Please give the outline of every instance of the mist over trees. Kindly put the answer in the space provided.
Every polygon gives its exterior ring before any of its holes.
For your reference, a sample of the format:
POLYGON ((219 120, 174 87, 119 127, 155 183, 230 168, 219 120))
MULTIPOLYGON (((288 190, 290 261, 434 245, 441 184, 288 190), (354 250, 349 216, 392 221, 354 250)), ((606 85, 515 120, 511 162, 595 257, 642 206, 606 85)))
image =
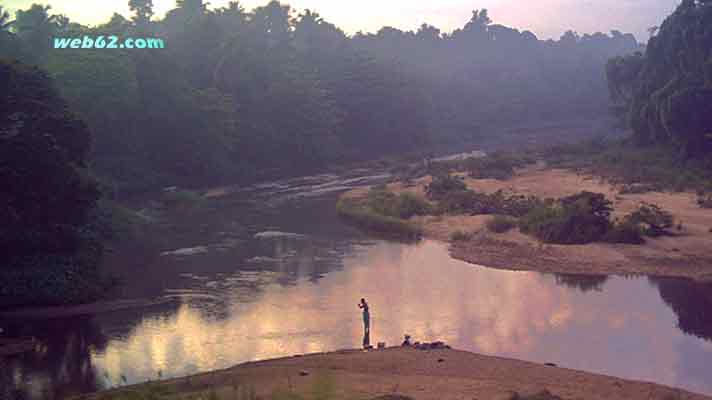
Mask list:
POLYGON ((36 5, 17 13, 14 23, 0 31, 1 55, 38 65, 49 72, 63 97, 88 125, 94 137, 92 165, 106 186, 122 194, 166 185, 198 185, 247 179, 269 171, 309 171, 330 163, 366 159, 398 153, 425 152, 434 147, 471 143, 506 127, 604 115, 609 104, 604 68, 607 58, 633 52, 641 47, 632 35, 617 32, 580 35, 569 30, 558 40, 540 40, 532 33, 494 24, 486 10, 475 10, 466 25, 448 34, 426 23, 414 32, 385 27, 376 33, 348 35, 309 9, 298 15, 290 6, 273 1, 248 12, 238 1, 213 10, 200 0, 182 0, 162 19, 154 19, 151 0, 130 0, 131 20, 116 14, 102 26, 86 27, 51 13, 51 7, 36 5), (134 50, 50 49, 52 36, 109 35, 164 38, 166 49, 134 50))
POLYGON ((612 98, 620 111, 629 121, 636 142, 645 145, 662 145, 676 149, 683 158, 699 158, 710 154, 712 150, 712 2, 705 0, 683 0, 674 12, 668 16, 659 28, 650 31, 656 34, 651 37, 645 52, 616 57, 608 62, 606 69, 612 98))

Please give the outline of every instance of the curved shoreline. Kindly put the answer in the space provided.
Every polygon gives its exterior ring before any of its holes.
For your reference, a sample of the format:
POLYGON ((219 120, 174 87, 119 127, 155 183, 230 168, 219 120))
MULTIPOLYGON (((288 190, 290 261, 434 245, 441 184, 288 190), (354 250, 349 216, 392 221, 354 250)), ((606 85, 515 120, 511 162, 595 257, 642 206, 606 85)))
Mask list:
MULTIPOLYGON (((647 239, 646 244, 634 245, 595 243, 580 245, 566 245, 544 244, 515 230, 499 234, 488 231, 485 225, 492 215, 457 215, 412 217, 411 221, 418 223, 422 229, 425 237, 451 243, 451 257, 467 262, 496 269, 536 271, 550 273, 604 275, 647 275, 686 278, 704 282, 712 281, 712 221, 712 210, 700 208, 696 203, 694 193, 651 192, 638 194, 623 194, 619 188, 596 177, 585 176, 569 170, 553 169, 538 165, 518 170, 513 178, 504 180, 464 178, 466 185, 473 190, 490 194, 500 190, 506 193, 543 198, 560 198, 584 191, 602 193, 613 202, 614 217, 620 217, 636 209, 641 202, 657 204, 673 214, 682 227, 671 236, 647 239), (449 240, 455 231, 469 232, 470 239, 459 241, 449 240)), ((397 182, 388 185, 389 190, 396 193, 410 192, 425 197, 425 188, 432 178, 427 176, 408 184, 397 182)), ((346 193, 345 197, 361 197, 366 195, 368 188, 359 188, 346 193)))
MULTIPOLYGON (((539 393, 545 390, 563 399, 584 398, 588 400, 633 399, 712 399, 708 396, 654 383, 627 379, 507 358, 483 355, 459 350, 418 350, 411 348, 393 347, 388 349, 371 351, 349 350, 295 356, 245 363, 226 369, 163 381, 156 384, 168 395, 161 398, 169 400, 183 398, 188 394, 197 396, 214 393, 223 398, 231 398, 241 388, 251 388, 257 396, 268 398, 276 391, 288 391, 300 395, 310 394, 319 380, 328 379, 333 385, 332 399, 345 399, 349 398, 374 399, 379 396, 399 394, 416 400, 477 398, 482 399, 510 399, 515 392, 523 396, 539 393)), ((137 392, 151 387, 149 383, 82 396, 83 399, 108 399, 122 392, 137 392)))

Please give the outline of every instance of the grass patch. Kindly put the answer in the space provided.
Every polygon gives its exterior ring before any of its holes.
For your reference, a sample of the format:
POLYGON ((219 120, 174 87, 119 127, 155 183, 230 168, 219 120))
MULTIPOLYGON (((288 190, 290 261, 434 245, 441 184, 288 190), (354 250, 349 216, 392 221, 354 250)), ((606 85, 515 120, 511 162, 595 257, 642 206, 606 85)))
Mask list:
POLYGON ((357 226, 363 229, 373 232, 389 236, 408 239, 419 239, 422 235, 422 231, 419 226, 402 219, 381 214, 374 211, 368 205, 353 199, 340 199, 336 206, 338 215, 357 226))
POLYGON ((538 155, 553 167, 573 169, 600 176, 613 183, 625 185, 624 192, 633 193, 641 193, 647 191, 681 191, 698 189, 704 191, 712 191, 712 156, 705 159, 684 159, 666 147, 641 147, 624 140, 614 140, 596 139, 576 144, 559 145, 540 151, 538 155))
POLYGON ((386 190, 384 186, 372 188, 369 192, 367 198, 367 206, 376 213, 385 216, 403 219, 407 219, 417 215, 427 215, 432 213, 434 209, 430 203, 415 194, 406 192, 398 195, 386 190))
POLYGON ((517 223, 514 218, 502 215, 496 215, 486 222, 486 228, 492 232, 499 233, 504 233, 516 227, 517 223))

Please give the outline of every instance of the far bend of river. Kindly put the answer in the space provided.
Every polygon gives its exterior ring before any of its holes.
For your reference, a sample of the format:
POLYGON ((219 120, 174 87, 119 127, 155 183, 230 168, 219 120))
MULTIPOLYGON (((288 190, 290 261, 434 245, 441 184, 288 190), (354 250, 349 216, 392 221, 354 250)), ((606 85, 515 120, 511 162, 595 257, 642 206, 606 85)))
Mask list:
POLYGON ((361 346, 362 323, 357 303, 364 296, 371 306, 372 330, 370 341, 398 345, 406 332, 419 341, 443 340, 455 348, 565 367, 676 386, 712 395, 712 285, 668 278, 559 276, 528 272, 507 272, 469 264, 449 258, 446 244, 428 240, 412 245, 372 239, 339 221, 333 208, 337 191, 381 178, 349 179, 324 175, 253 186, 210 201, 205 208, 171 222, 161 252, 200 246, 194 255, 156 255, 147 263, 134 263, 130 254, 113 254, 112 263, 122 265, 126 297, 169 296, 177 300, 167 305, 88 317, 33 321, 0 321, 8 333, 38 336, 43 344, 37 351, 0 360, 0 398, 49 399, 158 378, 176 377, 230 366, 247 361, 361 346))

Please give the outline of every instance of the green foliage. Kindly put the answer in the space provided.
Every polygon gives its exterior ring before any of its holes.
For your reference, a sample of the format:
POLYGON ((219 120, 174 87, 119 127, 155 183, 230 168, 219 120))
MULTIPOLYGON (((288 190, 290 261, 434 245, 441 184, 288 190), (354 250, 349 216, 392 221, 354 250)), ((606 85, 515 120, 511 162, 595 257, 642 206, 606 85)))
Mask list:
POLYGON ((493 218, 487 221, 486 225, 489 230, 496 233, 503 233, 508 231, 512 229, 517 226, 516 220, 510 217, 501 215, 495 215, 493 218))
MULTIPOLYGON (((607 58, 636 49, 638 45, 631 34, 566 35, 557 41, 539 40, 531 33, 494 24, 483 9, 464 26, 447 35, 426 24, 414 33, 385 27, 377 33, 349 35, 311 10, 298 15, 290 6, 273 1, 249 11, 237 2, 211 9, 201 0, 181 1, 162 18, 155 19, 152 0, 130 0, 131 20, 117 14, 99 27, 85 27, 53 13, 50 7, 37 5, 18 11, 13 33, 6 30, 9 17, 0 12, 0 56, 18 58, 41 66, 56 78, 59 91, 86 121, 95 138, 93 165, 97 174, 121 196, 169 185, 188 186, 257 179, 262 171, 294 173, 310 172, 331 163, 419 151, 432 144, 453 145, 479 138, 486 129, 512 128, 512 115, 519 115, 519 123, 549 121, 552 115, 597 115, 606 108, 606 87, 599 74, 607 58), (164 49, 148 53, 119 48, 111 51, 85 49, 50 51, 52 35, 78 36, 116 35, 122 37, 142 35, 159 37, 169 45, 164 49)), ((483 169, 485 174, 503 178, 510 173, 507 165, 483 169)))
MULTIPOLYGON (((0 62, 0 102, 0 198, 4 206, 0 212, 0 242, 5 260, 43 253, 62 255, 74 254, 82 245, 88 213, 95 207, 99 194, 97 185, 89 176, 86 166, 86 160, 91 136, 83 122, 68 112, 64 103, 55 92, 49 78, 38 70, 18 63, 0 62)), ((10 261, 5 267, 14 264, 10 261)))
POLYGON ((608 231, 611 225, 609 218, 611 210, 610 203, 601 193, 582 192, 578 194, 560 199, 556 204, 539 206, 528 213, 520 220, 520 228, 523 233, 531 234, 546 243, 573 244, 583 244, 601 240, 608 231))
POLYGON ((524 215, 534 208, 542 204, 541 200, 533 196, 506 196, 502 191, 498 191, 492 194, 481 193, 469 190, 451 192, 443 197, 438 203, 438 207, 441 212, 453 214, 464 214, 475 215, 498 214, 519 217, 524 215))
POLYGON ((712 137, 709 130, 712 125, 712 82, 710 78, 710 61, 712 54, 709 44, 712 39, 712 2, 687 0, 680 3, 675 11, 665 19, 656 35, 649 40, 645 53, 611 60, 607 66, 607 74, 611 95, 627 112, 636 142, 640 144, 661 144, 679 150, 684 157, 697 158, 708 155, 712 147, 712 137))
POLYGON ((639 147, 626 141, 608 141, 600 139, 571 145, 554 146, 543 151, 539 154, 550 166, 577 170, 605 178, 613 183, 625 185, 621 193, 633 193, 649 191, 674 190, 678 191, 699 188, 705 189, 712 186, 712 159, 683 159, 668 148, 661 146, 639 147))
POLYGON ((379 214, 386 216, 404 219, 408 219, 413 216, 418 215, 426 215, 431 213, 432 209, 431 205, 423 199, 416 195, 408 192, 397 195, 382 188, 375 187, 370 190, 368 194, 367 205, 371 210, 379 214))
POLYGON ((446 173, 438 176, 434 176, 432 182, 426 186, 426 192, 429 199, 436 200, 441 200, 447 196, 454 193, 460 193, 466 190, 467 188, 462 178, 446 173))
POLYGON ((636 211, 633 212, 625 218, 627 222, 636 226, 643 226, 643 233, 648 236, 655 237, 671 234, 667 230, 672 227, 674 222, 672 214, 662 209, 658 206, 654 204, 642 203, 636 211))
POLYGON ((602 241, 609 243, 616 243, 640 245, 644 243, 645 241, 642 235, 642 230, 639 225, 627 221, 615 222, 602 238, 602 241))
POLYGON ((421 228, 409 222, 399 218, 384 215, 376 212, 366 205, 361 204, 357 201, 348 199, 342 199, 337 204, 337 213, 342 217, 354 224, 366 230, 400 238, 411 239, 418 239, 422 234, 421 228))
POLYGON ((469 241, 473 236, 472 234, 461 230, 456 230, 450 234, 450 240, 453 241, 469 241))
POLYGON ((520 168, 534 162, 534 159, 523 154, 499 152, 495 152, 485 157, 479 158, 471 158, 465 161, 465 167, 471 177, 479 179, 492 179, 505 180, 511 178, 514 174, 516 168, 520 168))

